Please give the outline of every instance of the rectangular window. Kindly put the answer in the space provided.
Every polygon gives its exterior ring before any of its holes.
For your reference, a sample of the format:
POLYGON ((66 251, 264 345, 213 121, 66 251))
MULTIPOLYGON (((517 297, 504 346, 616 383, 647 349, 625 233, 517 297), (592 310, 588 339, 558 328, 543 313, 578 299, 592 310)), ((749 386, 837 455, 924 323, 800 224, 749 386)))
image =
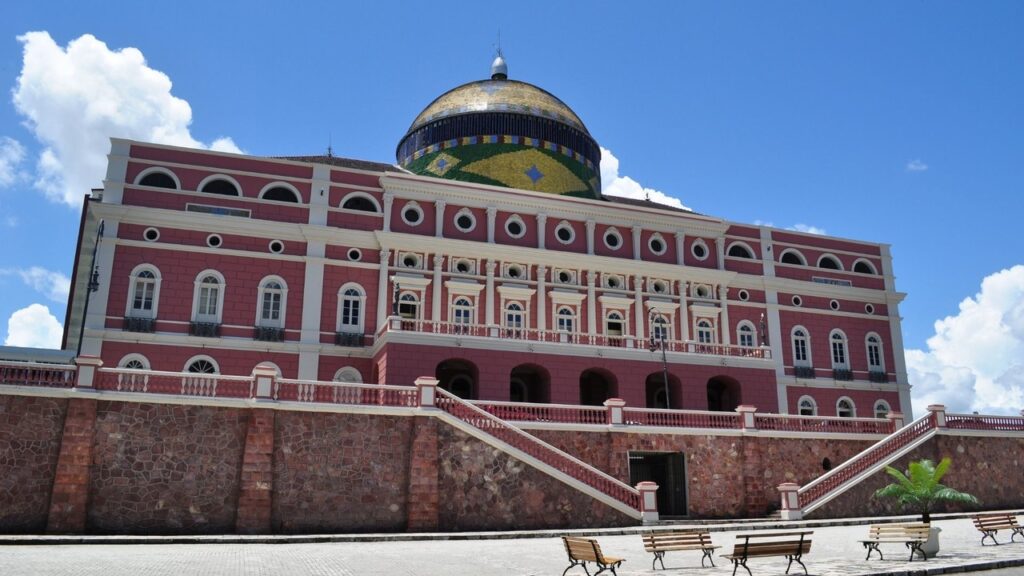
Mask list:
POLYGON ((806 342, 803 338, 799 338, 794 340, 794 356, 795 362, 807 362, 808 359, 806 342))
POLYGON ((217 314, 218 296, 219 290, 215 287, 209 287, 205 286, 200 289, 200 293, 198 315, 206 319, 215 318, 217 314))
POLYGON ((276 321, 280 319, 281 297, 280 293, 269 292, 264 294, 262 306, 262 319, 268 321, 276 321))
POLYGON ((833 341, 832 348, 833 365, 837 367, 846 367, 845 347, 844 343, 836 341, 833 341))
POLYGON ((136 282, 132 308, 135 311, 151 311, 153 306, 153 297, 154 285, 150 282, 142 280, 136 282))

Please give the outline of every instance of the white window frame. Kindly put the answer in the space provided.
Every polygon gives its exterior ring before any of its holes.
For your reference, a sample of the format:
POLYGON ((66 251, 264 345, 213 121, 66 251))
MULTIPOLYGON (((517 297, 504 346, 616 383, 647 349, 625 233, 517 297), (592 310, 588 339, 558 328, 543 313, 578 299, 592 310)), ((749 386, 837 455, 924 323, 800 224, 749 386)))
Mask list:
POLYGON ((407 202, 403 205, 400 211, 400 217, 404 223, 412 227, 417 227, 423 224, 425 219, 424 211, 421 206, 415 200, 407 202), (419 217, 415 223, 407 219, 406 212, 410 210, 417 213, 419 217))
POLYGON ((628 329, 627 314, 623 311, 615 309, 617 310, 612 310, 606 311, 604 321, 604 332, 606 336, 616 338, 625 338, 628 334, 628 329), (620 326, 620 330, 618 334, 613 334, 609 325, 612 321, 618 322, 620 326))
MULTIPOLYGON (((210 356, 206 355, 195 355, 188 359, 184 364, 182 372, 189 373, 189 367, 199 361, 204 361, 209 362, 214 369, 213 374, 220 374, 221 372, 218 362, 210 356)), ((194 372, 197 374, 203 374, 203 372, 194 372)))
POLYGON ((651 253, 659 256, 663 255, 667 252, 668 248, 668 244, 660 233, 654 232, 648 239, 648 248, 651 252, 651 253), (660 241, 662 248, 660 251, 654 249, 652 245, 655 240, 660 241))
POLYGON ((208 269, 199 273, 194 280, 194 289, 192 305, 192 321, 197 322, 221 324, 223 319, 223 305, 226 289, 226 283, 222 274, 214 269, 208 269), (218 280, 218 292, 217 297, 216 312, 212 315, 200 313, 199 308, 203 284, 203 280, 210 275, 218 280))
POLYGON ((737 324, 736 331, 737 338, 736 342, 740 347, 754 348, 758 346, 757 341, 757 332, 753 323, 748 320, 743 320, 737 324), (749 336, 750 343, 746 344, 743 344, 744 336, 749 336))
POLYGON ((161 282, 162 278, 159 269, 151 264, 145 263, 137 266, 133 269, 130 275, 129 291, 126 304, 125 316, 132 318, 157 319, 158 315, 158 310, 161 282), (135 310, 134 303, 136 290, 138 282, 150 282, 147 280, 140 280, 139 275, 144 272, 149 272, 153 274, 152 285, 152 303, 151 310, 135 310))
POLYGON ((816 402, 811 396, 805 395, 799 398, 797 404, 797 415, 806 416, 818 416, 818 407, 816 402), (811 414, 807 415, 802 414, 802 409, 805 402, 810 404, 811 410, 811 414))
POLYGON ((259 199, 264 200, 265 193, 274 188, 283 188, 292 192, 295 196, 296 200, 294 203, 285 201, 272 200, 266 199, 266 201, 275 202, 281 204, 290 204, 303 205, 303 200, 302 195, 296 187, 289 183, 281 181, 274 181, 264 186, 260 191, 258 195, 259 199))
POLYGON ((369 214, 374 213, 380 215, 383 213, 380 203, 375 197, 367 193, 355 191, 347 194, 342 198, 338 205, 338 209, 345 210, 349 212, 353 212, 365 214, 369 214), (370 212, 360 210, 344 208, 345 203, 350 199, 359 197, 366 199, 374 205, 376 211, 370 212))
POLYGON ((672 315, 660 312, 652 312, 650 319, 650 338, 656 343, 660 342, 661 338, 658 332, 663 331, 665 336, 665 341, 669 342, 673 340, 673 336, 674 316, 672 315))
POLYGON ((354 384, 363 383, 363 378, 361 372, 353 366, 344 366, 336 371, 332 379, 333 382, 351 383, 354 384))
POLYGON ((526 235, 528 231, 525 221, 518 214, 514 214, 506 218, 504 226, 507 235, 512 238, 519 239, 526 235), (510 224, 514 222, 520 225, 521 232, 518 234, 513 234, 509 229, 510 224))
POLYGON ((701 317, 694 320, 694 332, 697 344, 710 345, 717 344, 717 337, 716 322, 710 318, 701 317))
POLYGON ((822 261, 827 258, 831 258, 838 266, 837 271, 845 271, 845 269, 842 260, 833 254, 831 253, 823 253, 818 257, 817 262, 817 267, 822 269, 829 270, 833 270, 830 268, 823 268, 821 265, 822 261))
POLYGON ((796 325, 791 331, 791 339, 793 366, 808 367, 813 366, 812 357, 810 332, 801 325, 796 325), (804 350, 806 358, 802 360, 798 359, 798 351, 797 344, 798 340, 802 340, 804 345, 804 350), (803 336, 798 336, 796 332, 802 332, 803 336))
POLYGON ((742 241, 735 241, 730 243, 725 252, 726 257, 733 258, 739 258, 749 260, 758 260, 757 253, 750 245, 742 241), (741 247, 745 249, 750 256, 749 257, 743 256, 732 256, 729 254, 733 247, 741 247))
POLYGON ((196 188, 196 193, 204 193, 202 191, 206 184, 216 180, 224 180, 232 184, 235 188, 237 194, 233 196, 218 194, 212 194, 215 196, 219 196, 240 198, 245 196, 243 188, 236 179, 228 175, 219 173, 210 175, 203 179, 196 188))
POLYGON ((163 167, 153 166, 155 167, 146 168, 137 175, 133 183, 141 186, 141 181, 147 176, 154 173, 161 173, 166 175, 172 179, 175 183, 175 190, 181 190, 181 184, 179 179, 173 171, 163 167))
POLYGON ((506 330, 511 331, 515 334, 521 336, 528 328, 528 318, 525 304, 520 301, 509 301, 505 303, 502 318, 502 323, 506 330), (509 322, 512 317, 518 317, 518 323, 509 322), (514 311, 512 306, 516 306, 514 311))
POLYGON ((692 256, 699 261, 703 261, 707 260, 711 256, 711 252, 706 242, 701 238, 697 238, 691 243, 690 250, 692 256), (699 256, 696 252, 696 246, 701 246, 705 252, 703 257, 699 256))
POLYGON ((607 249, 614 251, 618 251, 623 248, 624 242, 622 234, 614 227, 608 227, 602 235, 602 240, 607 249), (609 245, 608 236, 612 236, 616 238, 618 242, 616 246, 609 245))
POLYGON ((865 335, 865 346, 868 370, 874 372, 886 372, 885 364, 884 351, 882 347, 882 339, 876 332, 870 332, 865 335), (877 363, 872 363, 872 347, 876 348, 877 363), (871 342, 873 337, 876 342, 871 342))
POLYGON ((141 364, 143 368, 132 368, 134 369, 147 370, 151 369, 150 361, 144 355, 136 353, 130 353, 120 359, 117 366, 122 369, 130 369, 127 365, 132 362, 137 362, 141 364))
POLYGON ((399 316, 406 320, 420 320, 422 312, 422 299, 418 291, 404 290, 399 294, 399 316), (402 316, 402 306, 412 306, 414 311, 413 316, 402 316))
POLYGON ((464 233, 470 233, 475 230, 477 223, 477 219, 474 213, 468 208, 464 207, 456 212, 453 216, 452 222, 457 231, 464 233), (463 216, 467 217, 472 221, 469 227, 464 228, 459 225, 459 219, 463 216))
POLYGON ((474 325, 476 317, 476 310, 475 299, 470 296, 462 294, 454 294, 450 296, 449 311, 449 323, 456 325, 466 327, 474 325))
POLYGON ((271 275, 263 278, 259 283, 258 292, 256 316, 256 326, 260 327, 275 328, 285 328, 285 316, 287 308, 287 299, 288 289, 287 284, 284 279, 279 276, 271 275), (280 298, 278 316, 277 320, 271 319, 267 319, 263 317, 265 298, 273 295, 274 291, 278 292, 280 298), (273 283, 277 283, 280 288, 276 289, 268 287, 273 283))
POLYGON ((878 275, 877 268, 869 259, 863 258, 857 258, 854 262, 851 268, 851 272, 862 274, 878 275), (864 264, 869 268, 870 272, 866 273, 860 272, 856 272, 857 265, 862 263, 864 264))
POLYGON ((786 248, 780 253, 779 258, 779 264, 794 266, 793 265, 807 266, 807 260, 801 251, 794 248, 786 248), (799 264, 784 263, 783 259, 785 255, 790 253, 795 254, 800 262, 799 264))
POLYGON ((886 418, 888 414, 892 412, 890 404, 884 399, 879 399, 874 403, 873 410, 873 416, 878 419, 886 418), (880 415, 879 407, 884 407, 884 413, 880 415))
POLYGON ((353 333, 362 334, 364 333, 366 309, 366 293, 360 284, 350 282, 341 286, 337 294, 337 302, 336 323, 337 331, 343 333, 353 333), (344 315, 346 302, 356 303, 358 307, 357 315, 355 323, 344 323, 344 315), (351 296, 345 293, 353 289, 357 294, 351 296))
POLYGON ((847 396, 843 396, 836 400, 836 413, 837 417, 852 418, 857 418, 857 411, 855 402, 847 396), (848 403, 850 411, 850 415, 844 416, 841 414, 840 405, 844 402, 848 403))
POLYGON ((850 363, 848 339, 842 330, 837 329, 830 331, 829 338, 829 345, 830 357, 833 369, 846 370, 850 370, 850 363), (837 346, 841 346, 841 359, 837 359, 837 346))
POLYGON ((572 306, 564 305, 556 307, 555 321, 556 331, 563 333, 576 333, 578 329, 577 312, 572 306), (563 314, 563 311, 568 311, 570 314, 563 314), (567 321, 569 325, 567 330, 565 325, 567 321))
POLYGON ((556 240, 563 245, 570 245, 575 241, 576 233, 575 229, 570 222, 562 219, 554 228, 554 235, 556 240), (559 236, 558 231, 561 229, 568 229, 570 236, 569 240, 564 240, 559 236))

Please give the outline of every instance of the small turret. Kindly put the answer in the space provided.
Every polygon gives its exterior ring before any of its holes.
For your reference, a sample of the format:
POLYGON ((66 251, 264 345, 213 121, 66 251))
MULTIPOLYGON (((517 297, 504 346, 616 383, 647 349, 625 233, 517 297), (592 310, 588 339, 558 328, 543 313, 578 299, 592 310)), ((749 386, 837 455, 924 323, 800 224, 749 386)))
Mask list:
POLYGON ((497 55, 493 61, 491 67, 491 80, 506 80, 508 77, 507 71, 508 73, 507 65, 500 50, 499 50, 497 55))

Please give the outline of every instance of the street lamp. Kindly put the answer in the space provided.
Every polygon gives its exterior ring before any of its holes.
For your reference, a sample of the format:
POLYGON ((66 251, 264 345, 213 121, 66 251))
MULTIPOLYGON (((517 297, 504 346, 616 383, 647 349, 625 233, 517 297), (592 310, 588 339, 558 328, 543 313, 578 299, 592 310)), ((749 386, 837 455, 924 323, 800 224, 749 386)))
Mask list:
POLYGON ((671 409, 670 392, 668 373, 666 350, 666 340, 667 322, 664 316, 655 309, 652 309, 650 326, 651 324, 652 329, 657 325, 657 329, 653 331, 648 346, 649 350, 654 353, 660 346, 663 372, 663 383, 665 394, 666 404, 666 408, 671 409))
POLYGON ((392 312, 392 316, 398 316, 399 312, 399 301, 400 287, 398 282, 394 280, 393 285, 393 295, 392 312))

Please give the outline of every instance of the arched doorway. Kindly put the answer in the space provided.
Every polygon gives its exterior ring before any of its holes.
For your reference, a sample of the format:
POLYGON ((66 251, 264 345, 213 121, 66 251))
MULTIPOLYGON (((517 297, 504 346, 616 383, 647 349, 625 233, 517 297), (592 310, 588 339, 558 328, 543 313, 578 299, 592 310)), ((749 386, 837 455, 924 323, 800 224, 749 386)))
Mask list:
POLYGON ((716 376, 708 380, 707 387, 707 399, 709 411, 715 411, 732 412, 741 404, 741 388, 739 382, 733 378, 726 376, 716 376))
POLYGON ((647 375, 645 386, 646 408, 679 408, 682 404, 681 391, 681 387, 679 379, 670 373, 668 376, 668 387, 665 386, 664 375, 665 374, 661 371, 647 375))
POLYGON ((613 397, 617 394, 617 381, 614 375, 604 370, 598 369, 589 369, 581 372, 579 383, 579 390, 580 404, 591 406, 602 406, 606 399, 613 397))
POLYGON ((547 370, 542 367, 531 364, 522 364, 512 369, 510 376, 509 401, 516 402, 549 403, 550 376, 547 370))
POLYGON ((439 387, 463 399, 476 399, 477 395, 478 371, 476 366, 471 362, 460 359, 449 359, 438 364, 435 371, 435 376, 439 381, 439 387))

